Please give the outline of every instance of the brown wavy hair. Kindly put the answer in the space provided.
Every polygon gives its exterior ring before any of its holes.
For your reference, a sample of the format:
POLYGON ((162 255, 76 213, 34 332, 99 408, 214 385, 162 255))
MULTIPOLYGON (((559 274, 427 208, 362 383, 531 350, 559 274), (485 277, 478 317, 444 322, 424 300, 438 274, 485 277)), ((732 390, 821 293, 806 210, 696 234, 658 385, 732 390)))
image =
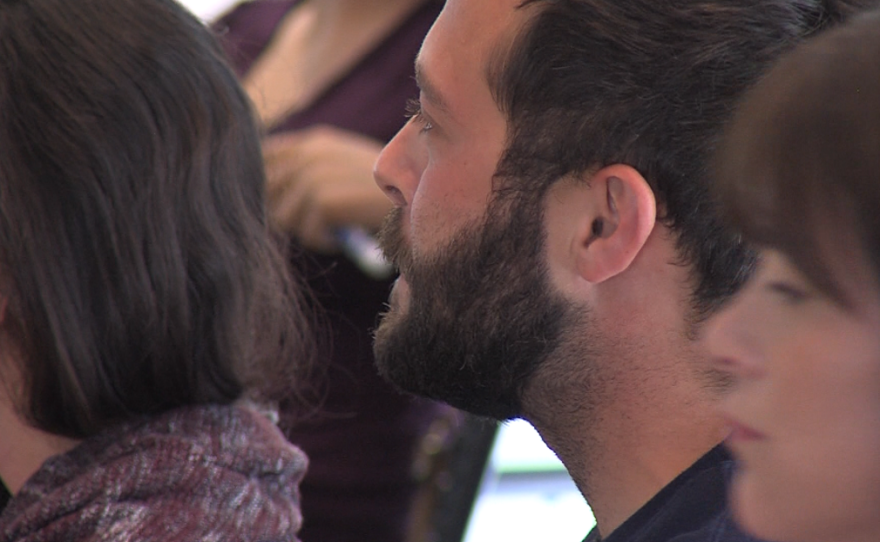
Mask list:
POLYGON ((291 394, 297 366, 308 366, 312 355, 309 321, 281 254, 268 232, 263 199, 264 177, 259 138, 248 101, 212 35, 181 6, 170 0, 1 0, 0 13, 0 291, 7 304, 2 324, 2 347, 17 370, 15 400, 19 412, 35 426, 49 432, 77 438, 87 437, 118 421, 187 405, 231 402, 250 391, 266 399, 291 394))

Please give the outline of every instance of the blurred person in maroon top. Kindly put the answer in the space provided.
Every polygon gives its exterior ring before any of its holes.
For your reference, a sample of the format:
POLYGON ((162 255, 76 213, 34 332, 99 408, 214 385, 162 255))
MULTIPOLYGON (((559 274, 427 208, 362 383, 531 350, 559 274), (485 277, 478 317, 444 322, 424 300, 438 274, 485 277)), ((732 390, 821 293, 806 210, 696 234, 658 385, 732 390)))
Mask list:
POLYGON ((289 234, 300 249, 294 263, 308 279, 324 321, 331 329, 321 359, 326 369, 319 411, 312 415, 291 408, 282 412, 282 423, 289 440, 306 451, 310 459, 310 469, 302 485, 304 518, 303 539, 323 542, 402 541, 407 515, 418 484, 411 474, 413 458, 423 433, 439 411, 436 404, 400 394, 377 376, 371 349, 371 333, 389 292, 390 280, 372 278, 341 252, 335 235, 341 230, 355 228, 375 232, 391 205, 372 180, 372 166, 382 146, 404 125, 407 101, 419 95, 413 77, 413 62, 422 41, 443 3, 421 0, 281 0, 259 0, 238 5, 214 25, 265 127, 264 154, 267 170, 269 208, 275 225, 289 234))

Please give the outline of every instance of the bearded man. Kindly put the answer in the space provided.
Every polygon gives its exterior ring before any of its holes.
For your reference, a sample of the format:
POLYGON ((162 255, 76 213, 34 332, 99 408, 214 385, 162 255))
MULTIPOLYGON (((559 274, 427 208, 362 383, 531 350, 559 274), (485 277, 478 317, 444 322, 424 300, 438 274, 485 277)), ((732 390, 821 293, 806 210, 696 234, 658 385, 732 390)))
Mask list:
POLYGON ((413 118, 385 148, 375 166, 375 180, 397 206, 380 238, 385 253, 401 270, 387 312, 376 333, 375 352, 380 372, 403 390, 445 401, 461 409, 502 420, 521 416, 531 422, 564 463, 595 514, 597 526, 587 540, 747 540, 729 521, 723 491, 733 463, 720 445, 726 425, 713 408, 726 382, 712 369, 698 337, 702 321, 742 284, 751 270, 751 254, 719 221, 708 193, 707 159, 737 98, 777 56, 799 40, 844 17, 857 6, 808 0, 448 0, 422 47, 415 68, 421 96, 413 118))

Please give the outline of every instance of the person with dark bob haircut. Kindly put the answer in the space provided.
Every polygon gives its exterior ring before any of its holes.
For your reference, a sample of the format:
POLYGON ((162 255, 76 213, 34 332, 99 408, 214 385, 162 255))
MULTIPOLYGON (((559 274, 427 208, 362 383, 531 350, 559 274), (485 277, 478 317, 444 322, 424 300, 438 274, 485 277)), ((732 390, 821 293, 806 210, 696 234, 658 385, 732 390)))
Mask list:
POLYGON ((738 468, 730 493, 736 519, 750 532, 775 541, 805 542, 839 540, 854 542, 880 540, 880 260, 880 11, 875 10, 798 48, 780 62, 746 98, 732 122, 717 159, 718 195, 727 217, 761 253, 757 274, 741 294, 711 321, 706 339, 719 367, 737 383, 720 408, 734 430, 727 442, 737 458, 738 468))
POLYGON ((312 357, 311 334, 298 291, 267 228, 263 195, 264 177, 259 137, 248 101, 210 32, 173 0, 0 0, 0 445, 0 478, 13 496, 0 517, 0 539, 5 541, 92 540, 295 540, 300 523, 298 484, 305 471, 306 457, 284 439, 273 423, 272 401, 287 396, 312 357))

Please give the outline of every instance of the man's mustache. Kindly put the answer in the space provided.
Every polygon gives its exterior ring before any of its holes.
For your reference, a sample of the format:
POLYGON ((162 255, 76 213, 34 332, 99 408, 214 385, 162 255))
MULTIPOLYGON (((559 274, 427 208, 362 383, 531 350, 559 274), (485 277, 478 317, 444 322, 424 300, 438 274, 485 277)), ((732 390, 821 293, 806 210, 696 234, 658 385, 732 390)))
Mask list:
POLYGON ((379 246, 383 253, 384 257, 396 267, 401 274, 407 275, 412 268, 412 252, 406 241, 403 229, 403 217, 404 209, 400 207, 395 207, 385 218, 377 238, 379 246))

